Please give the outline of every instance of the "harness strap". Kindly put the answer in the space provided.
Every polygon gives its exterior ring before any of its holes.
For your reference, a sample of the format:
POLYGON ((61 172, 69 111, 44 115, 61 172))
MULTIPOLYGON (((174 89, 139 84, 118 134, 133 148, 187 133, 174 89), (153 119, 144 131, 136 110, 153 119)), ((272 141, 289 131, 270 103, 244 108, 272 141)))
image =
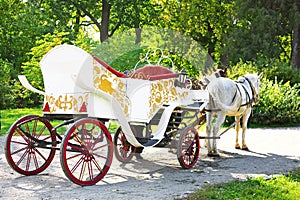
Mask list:
MULTIPOLYGON (((252 97, 251 99, 250 95, 244 85, 243 86, 244 80, 243 82, 241 81, 236 81, 236 83, 240 83, 242 87, 245 92, 246 96, 246 102, 243 104, 241 104, 238 110, 240 110, 241 107, 250 105, 252 107, 253 105, 252 104, 254 100, 255 96, 254 98, 254 91, 253 86, 249 79, 248 78, 244 76, 245 79, 248 83, 251 89, 252 97)), ((240 90, 238 86, 238 84, 236 84, 237 87, 242 98, 242 95, 240 90)))
POLYGON ((246 94, 246 102, 240 106, 245 106, 252 103, 253 101, 253 99, 250 99, 250 96, 244 85, 241 85, 243 88, 246 94))
POLYGON ((240 96, 242 96, 241 93, 241 92, 238 86, 237 81, 236 84, 235 84, 237 88, 237 89, 235 93, 231 102, 231 105, 233 103, 236 97, 237 93, 237 90, 239 92, 240 96))
POLYGON ((255 102, 254 91, 254 87, 251 82, 248 78, 244 76, 245 80, 247 80, 248 84, 249 83, 251 89, 252 95, 252 97, 251 104, 254 100, 255 102))

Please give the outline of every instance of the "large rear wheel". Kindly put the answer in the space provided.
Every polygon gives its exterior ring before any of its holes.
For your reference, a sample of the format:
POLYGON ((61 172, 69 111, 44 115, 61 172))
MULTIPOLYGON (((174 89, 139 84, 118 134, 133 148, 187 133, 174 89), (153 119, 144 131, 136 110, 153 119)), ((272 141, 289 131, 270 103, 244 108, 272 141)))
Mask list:
POLYGON ((104 177, 108 171, 111 165, 113 156, 113 148, 112 139, 110 134, 106 127, 99 121, 95 119, 89 118, 85 118, 75 122, 67 131, 62 143, 61 147, 60 156, 60 160, 62 168, 66 176, 72 181, 77 184, 82 185, 93 185, 100 181, 104 177))
POLYGON ((196 129, 192 127, 188 127, 184 129, 183 130, 179 138, 177 150, 177 157, 180 164, 182 168, 187 169, 192 168, 196 163, 198 159, 200 150, 200 144, 199 137, 198 133, 196 129))
POLYGON ((50 164, 54 157, 55 153, 55 149, 51 148, 56 146, 56 138, 55 133, 51 132, 52 128, 51 124, 45 119, 41 117, 34 115, 29 115, 23 117, 19 119, 11 126, 9 130, 6 138, 5 149, 5 153, 8 164, 16 171, 21 174, 28 175, 34 175, 39 173, 45 170, 50 164))

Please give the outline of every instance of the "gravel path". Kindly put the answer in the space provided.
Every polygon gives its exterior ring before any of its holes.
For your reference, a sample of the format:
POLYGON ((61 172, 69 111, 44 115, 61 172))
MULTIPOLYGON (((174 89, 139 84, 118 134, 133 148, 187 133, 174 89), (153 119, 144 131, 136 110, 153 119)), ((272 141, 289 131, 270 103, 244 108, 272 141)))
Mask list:
POLYGON ((234 149, 235 139, 235 134, 233 129, 224 134, 218 142, 218 146, 221 151, 221 158, 210 158, 206 157, 206 148, 201 148, 200 159, 194 168, 187 170, 182 170, 179 166, 176 156, 175 150, 167 148, 146 148, 142 154, 144 160, 138 160, 134 158, 131 162, 125 165, 114 159, 111 167, 107 175, 96 186, 82 187, 74 184, 66 178, 60 166, 58 152, 50 167, 40 174, 35 176, 23 176, 17 173, 10 168, 6 161, 3 148, 4 144, 4 137, 0 137, 0 144, 2 148, 0 150, 0 199, 93 199, 168 199, 181 198, 207 184, 219 183, 237 179, 245 179, 249 177, 264 176, 270 176, 286 172, 300 166, 300 126, 295 128, 257 129, 248 129, 246 138, 249 152, 234 149))

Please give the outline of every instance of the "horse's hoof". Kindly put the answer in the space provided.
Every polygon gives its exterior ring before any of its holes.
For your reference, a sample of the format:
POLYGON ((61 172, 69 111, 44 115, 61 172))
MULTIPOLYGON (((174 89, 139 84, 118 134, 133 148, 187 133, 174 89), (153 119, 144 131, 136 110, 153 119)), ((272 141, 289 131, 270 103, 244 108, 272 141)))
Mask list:
POLYGON ((249 148, 247 147, 243 147, 242 150, 247 151, 249 151, 249 148))
POLYGON ((206 155, 209 157, 220 157, 219 153, 216 153, 210 152, 206 155))
POLYGON ((235 149, 241 149, 240 146, 235 146, 235 149))

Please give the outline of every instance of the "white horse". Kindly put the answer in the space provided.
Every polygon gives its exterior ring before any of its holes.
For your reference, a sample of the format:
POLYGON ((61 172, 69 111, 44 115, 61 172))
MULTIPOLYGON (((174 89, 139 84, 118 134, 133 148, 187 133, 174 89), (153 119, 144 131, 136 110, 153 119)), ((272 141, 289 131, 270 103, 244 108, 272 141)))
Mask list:
POLYGON ((235 148, 240 150, 240 147, 238 139, 238 135, 240 127, 240 119, 242 118, 242 150, 249 150, 245 142, 245 135, 247 127, 247 123, 249 118, 254 104, 258 103, 258 99, 260 90, 260 79, 261 75, 251 74, 247 74, 236 81, 226 78, 221 77, 211 79, 209 84, 206 86, 210 96, 209 99, 209 103, 206 108, 206 132, 209 137, 214 137, 213 139, 209 139, 207 147, 208 147, 208 156, 219 156, 216 144, 216 140, 215 138, 219 136, 218 134, 221 126, 225 120, 226 115, 231 116, 235 116, 236 128, 236 141, 235 148), (214 116, 216 118, 214 121, 214 116))

